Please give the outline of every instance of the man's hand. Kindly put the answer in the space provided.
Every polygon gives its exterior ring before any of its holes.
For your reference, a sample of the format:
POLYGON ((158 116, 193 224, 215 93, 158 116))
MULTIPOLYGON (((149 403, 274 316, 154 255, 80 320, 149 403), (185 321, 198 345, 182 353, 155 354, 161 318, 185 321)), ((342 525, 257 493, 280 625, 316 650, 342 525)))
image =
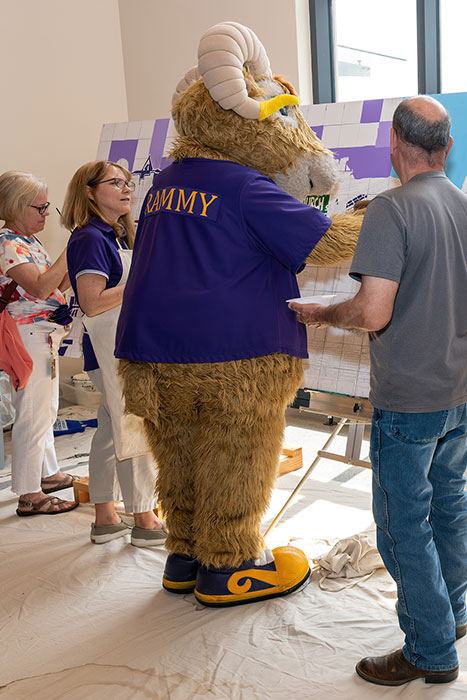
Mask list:
POLYGON ((288 305, 290 309, 296 312, 297 318, 298 321, 306 325, 310 325, 314 327, 319 327, 325 324, 317 318, 319 314, 324 307, 323 305, 310 303, 311 304, 307 304, 292 302, 288 305))
POLYGON ((328 306, 316 304, 301 304, 297 302, 289 302, 289 308, 296 312, 298 321, 314 327, 325 326, 332 326, 349 330, 358 330, 375 331, 382 330, 391 320, 395 299, 399 284, 393 280, 363 275, 360 289, 354 297, 346 301, 328 306))

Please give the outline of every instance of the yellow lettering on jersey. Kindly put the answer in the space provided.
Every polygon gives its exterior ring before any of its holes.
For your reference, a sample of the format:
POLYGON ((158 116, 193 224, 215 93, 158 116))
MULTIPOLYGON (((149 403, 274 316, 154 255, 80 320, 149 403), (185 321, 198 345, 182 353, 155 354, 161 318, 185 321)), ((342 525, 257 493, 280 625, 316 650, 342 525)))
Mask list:
POLYGON ((165 208, 167 210, 171 210, 171 206, 173 195, 176 187, 172 187, 166 195, 166 193, 165 187, 162 191, 161 201, 160 206, 161 208, 165 208))
POLYGON ((148 197, 148 199, 146 203, 146 212, 144 213, 148 213, 152 211, 152 209, 150 209, 150 204, 153 198, 153 195, 150 193, 148 197))
POLYGON ((189 205, 188 213, 193 214, 193 207, 195 202, 196 196, 199 193, 196 191, 192 191, 190 195, 186 201, 185 196, 185 190, 179 188, 179 193, 177 205, 174 211, 180 212, 180 205, 182 202, 182 208, 185 212, 189 205))
POLYGON ((206 201, 206 193, 201 192, 199 193, 203 201, 203 209, 200 215, 200 216, 204 216, 207 217, 206 211, 207 209, 218 196, 217 195, 213 195, 212 194, 211 199, 207 204, 206 201))
POLYGON ((154 210, 158 211, 160 207, 159 200, 160 202, 160 192, 161 191, 157 190, 154 197, 151 208, 149 208, 149 198, 152 198, 152 194, 149 195, 148 202, 146 209, 146 214, 151 214, 154 210))

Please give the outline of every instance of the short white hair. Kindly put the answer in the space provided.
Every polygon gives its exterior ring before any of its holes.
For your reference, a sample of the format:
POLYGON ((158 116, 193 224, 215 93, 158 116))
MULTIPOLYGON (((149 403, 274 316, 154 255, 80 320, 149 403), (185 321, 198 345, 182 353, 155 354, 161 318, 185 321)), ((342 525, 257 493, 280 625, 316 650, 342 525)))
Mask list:
POLYGON ((32 204, 40 192, 47 190, 47 184, 42 180, 30 173, 13 171, 7 171, 0 176, 0 219, 7 221, 14 221, 26 208, 32 204))

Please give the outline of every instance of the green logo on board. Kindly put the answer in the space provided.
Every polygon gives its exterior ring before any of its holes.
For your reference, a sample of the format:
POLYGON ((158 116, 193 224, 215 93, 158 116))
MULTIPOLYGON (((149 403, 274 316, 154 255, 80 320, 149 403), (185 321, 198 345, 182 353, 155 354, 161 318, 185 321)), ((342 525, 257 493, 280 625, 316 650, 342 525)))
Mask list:
POLYGON ((308 195, 305 200, 305 203, 310 206, 312 206, 320 210, 325 214, 326 214, 330 198, 330 194, 324 195, 308 195))

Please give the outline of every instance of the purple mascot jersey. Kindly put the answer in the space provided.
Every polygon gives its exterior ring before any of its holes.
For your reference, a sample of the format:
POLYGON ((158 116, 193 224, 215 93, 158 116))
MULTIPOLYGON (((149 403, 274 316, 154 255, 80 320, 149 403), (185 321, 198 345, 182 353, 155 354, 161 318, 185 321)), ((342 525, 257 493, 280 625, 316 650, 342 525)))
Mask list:
POLYGON ((135 361, 169 363, 205 363, 229 361, 279 353, 306 358, 306 331, 286 304, 287 299, 299 296, 296 274, 302 269, 305 259, 330 226, 331 220, 318 210, 301 203, 281 190, 271 179, 250 168, 227 161, 189 158, 171 165, 158 175, 144 202, 137 232, 130 275, 126 287, 116 337, 116 357, 135 361))

